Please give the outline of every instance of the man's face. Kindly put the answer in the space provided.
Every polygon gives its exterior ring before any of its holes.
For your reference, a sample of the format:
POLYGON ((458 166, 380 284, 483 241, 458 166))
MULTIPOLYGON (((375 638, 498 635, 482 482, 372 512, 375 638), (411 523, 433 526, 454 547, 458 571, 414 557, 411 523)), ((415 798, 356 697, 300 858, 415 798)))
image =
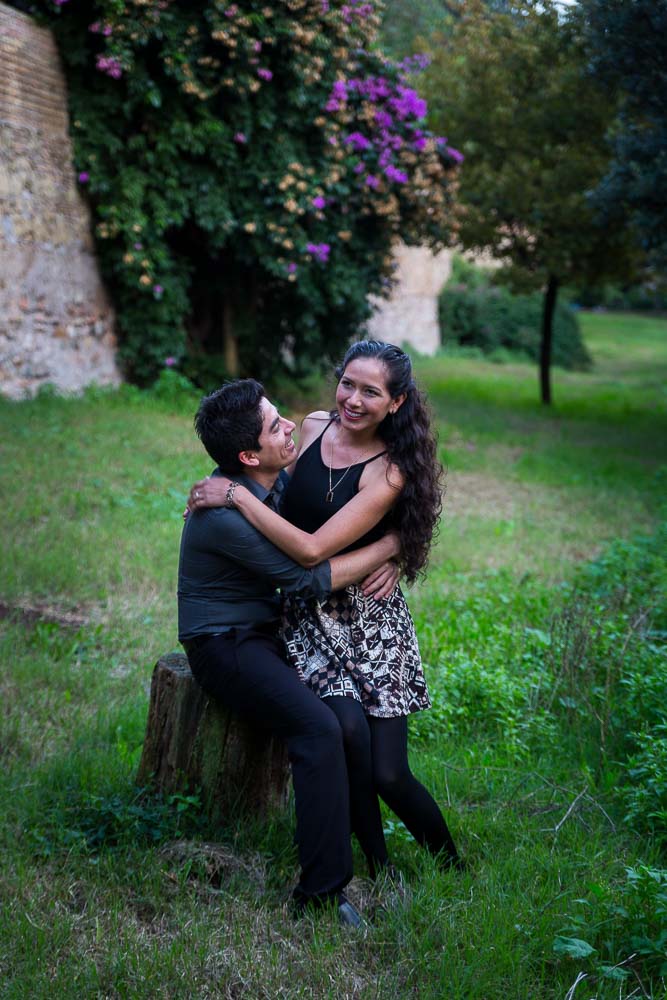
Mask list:
POLYGON ((261 471, 277 473, 290 464, 296 458, 296 449, 291 436, 296 426, 293 422, 281 416, 276 408, 267 398, 263 397, 260 404, 263 420, 262 430, 259 438, 260 450, 256 454, 260 464, 256 467, 261 471))

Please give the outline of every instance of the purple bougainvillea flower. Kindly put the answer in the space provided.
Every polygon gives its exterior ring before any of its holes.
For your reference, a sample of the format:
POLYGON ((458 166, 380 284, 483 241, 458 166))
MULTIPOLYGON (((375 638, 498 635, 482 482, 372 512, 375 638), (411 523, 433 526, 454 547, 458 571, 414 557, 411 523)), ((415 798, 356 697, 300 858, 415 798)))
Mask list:
POLYGON ((89 174, 87 171, 83 171, 78 174, 78 179, 79 183, 84 184, 88 183, 89 179, 89 174))
POLYGON ((455 162, 460 163, 465 159, 464 155, 457 149, 447 145, 446 150, 447 153, 455 162))
POLYGON ((119 79, 122 75, 122 67, 119 61, 112 57, 106 57, 100 54, 98 54, 96 58, 96 68, 107 75, 108 75, 115 79, 119 79))
POLYGON ((356 164, 354 168, 354 172, 355 174, 359 174, 363 172, 365 168, 365 164, 362 162, 356 164))
POLYGON ((234 141, 239 144, 243 144, 247 143, 247 136, 242 132, 237 132, 234 136, 234 141))
POLYGON ((113 30, 111 25, 107 24, 105 24, 102 30, 102 34, 106 37, 109 37, 112 33, 113 30))
POLYGON ((65 4, 69 0, 53 0, 54 4, 59 7, 65 4))
POLYGON ((316 209, 320 210, 325 208, 326 204, 326 199, 322 196, 318 195, 312 199, 312 204, 316 209))
POLYGON ((367 175, 365 182, 366 186, 371 187, 369 188, 376 189, 379 185, 379 179, 374 175, 367 175))
POLYGON ((307 252, 311 254, 321 263, 326 263, 328 259, 330 251, 330 245, 325 243, 318 244, 312 243, 308 243, 306 247, 307 252))
POLYGON ((100 33, 101 29, 101 25, 100 22, 95 22, 90 24, 88 28, 89 32, 94 33, 100 33))
POLYGON ((408 175, 404 172, 392 165, 388 165, 385 170, 385 174, 389 179, 398 183, 407 183, 408 179, 408 175))
POLYGON ((238 12, 238 7, 234 4, 227 8, 224 13, 226 17, 231 18, 235 16, 238 12))
POLYGON ((352 132, 345 139, 346 144, 351 145, 357 151, 363 151, 369 149, 372 144, 368 138, 359 132, 352 132))
POLYGON ((255 53, 259 53, 262 49, 262 42, 260 41, 255 41, 252 46, 252 48, 255 53))
POLYGON ((163 295, 164 289, 160 284, 155 284, 153 287, 153 292, 156 299, 160 299, 163 295))
POLYGON ((135 242, 134 245, 134 249, 138 251, 143 249, 143 244, 140 242, 135 242))
POLYGON ((258 76, 265 80, 270 81, 273 77, 272 71, 266 68, 260 68, 257 72, 258 76))
POLYGON ((420 119, 426 116, 427 110, 427 102, 419 96, 415 90, 399 85, 397 89, 398 96, 392 97, 389 103, 398 118, 403 120, 409 117, 420 119))
POLYGON ((287 266, 287 270, 289 274, 295 274, 297 271, 297 264, 293 262, 289 262, 287 266))
POLYGON ((177 359, 173 356, 168 356, 164 361, 164 365, 169 368, 174 367, 177 363, 177 359))

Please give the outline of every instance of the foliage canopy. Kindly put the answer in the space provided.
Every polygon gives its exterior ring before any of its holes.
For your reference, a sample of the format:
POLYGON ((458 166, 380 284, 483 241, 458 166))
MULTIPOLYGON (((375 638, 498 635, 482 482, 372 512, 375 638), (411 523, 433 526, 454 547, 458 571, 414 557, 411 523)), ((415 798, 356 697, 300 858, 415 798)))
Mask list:
POLYGON ((405 78, 412 66, 392 63, 373 47, 379 21, 376 4, 359 0, 237 0, 154 0, 41 0, 30 8, 54 28, 67 73, 77 173, 94 210, 100 260, 115 300, 122 339, 121 351, 128 375, 139 382, 151 381, 165 363, 174 364, 196 351, 222 354, 227 372, 248 369, 261 376, 281 362, 307 363, 339 349, 369 316, 368 293, 385 293, 392 280, 391 244, 398 238, 438 243, 445 235, 449 213, 445 171, 453 162, 446 146, 425 129, 426 104, 405 78))
POLYGON ((466 158, 457 193, 460 203, 459 236, 464 248, 489 251, 505 264, 504 276, 516 289, 546 288, 541 367, 543 400, 550 401, 549 377, 551 321, 559 284, 576 279, 594 280, 627 274, 633 260, 629 241, 623 225, 600 227, 587 195, 603 176, 609 162, 605 139, 613 111, 604 88, 588 77, 582 20, 573 13, 566 17, 552 1, 520 0, 493 11, 481 0, 462 0, 453 29, 435 36, 426 43, 433 60, 425 75, 424 90, 429 99, 434 127, 447 126, 453 141, 458 139, 466 158))
POLYGON ((620 96, 619 114, 611 132, 613 159, 609 170, 597 189, 595 201, 609 220, 629 213, 638 230, 645 248, 655 264, 664 269, 667 265, 667 71, 662 45, 655 42, 667 34, 667 0, 583 0, 592 69, 596 77, 620 96))

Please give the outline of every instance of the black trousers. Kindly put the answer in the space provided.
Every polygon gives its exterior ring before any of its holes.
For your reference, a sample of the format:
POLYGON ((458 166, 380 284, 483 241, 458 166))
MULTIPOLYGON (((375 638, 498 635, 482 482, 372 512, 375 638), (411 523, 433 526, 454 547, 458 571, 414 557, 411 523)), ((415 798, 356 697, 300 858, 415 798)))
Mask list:
POLYGON ((302 875, 294 895, 299 899, 332 897, 345 886, 352 876, 348 782, 341 728, 335 716, 302 682, 294 670, 285 662, 282 644, 277 637, 255 629, 235 629, 196 645, 185 644, 193 676, 207 693, 231 710, 286 742, 291 763, 296 815, 296 837, 302 875))

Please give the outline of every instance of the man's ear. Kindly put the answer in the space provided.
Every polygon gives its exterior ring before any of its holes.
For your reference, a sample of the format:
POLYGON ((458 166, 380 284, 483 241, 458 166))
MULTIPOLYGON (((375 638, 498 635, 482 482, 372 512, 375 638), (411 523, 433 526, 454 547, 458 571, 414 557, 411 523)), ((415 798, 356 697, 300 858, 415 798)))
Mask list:
POLYGON ((241 464, 251 467, 255 467, 259 465, 259 458, 257 453, 253 451, 243 451, 238 454, 238 459, 241 464))

